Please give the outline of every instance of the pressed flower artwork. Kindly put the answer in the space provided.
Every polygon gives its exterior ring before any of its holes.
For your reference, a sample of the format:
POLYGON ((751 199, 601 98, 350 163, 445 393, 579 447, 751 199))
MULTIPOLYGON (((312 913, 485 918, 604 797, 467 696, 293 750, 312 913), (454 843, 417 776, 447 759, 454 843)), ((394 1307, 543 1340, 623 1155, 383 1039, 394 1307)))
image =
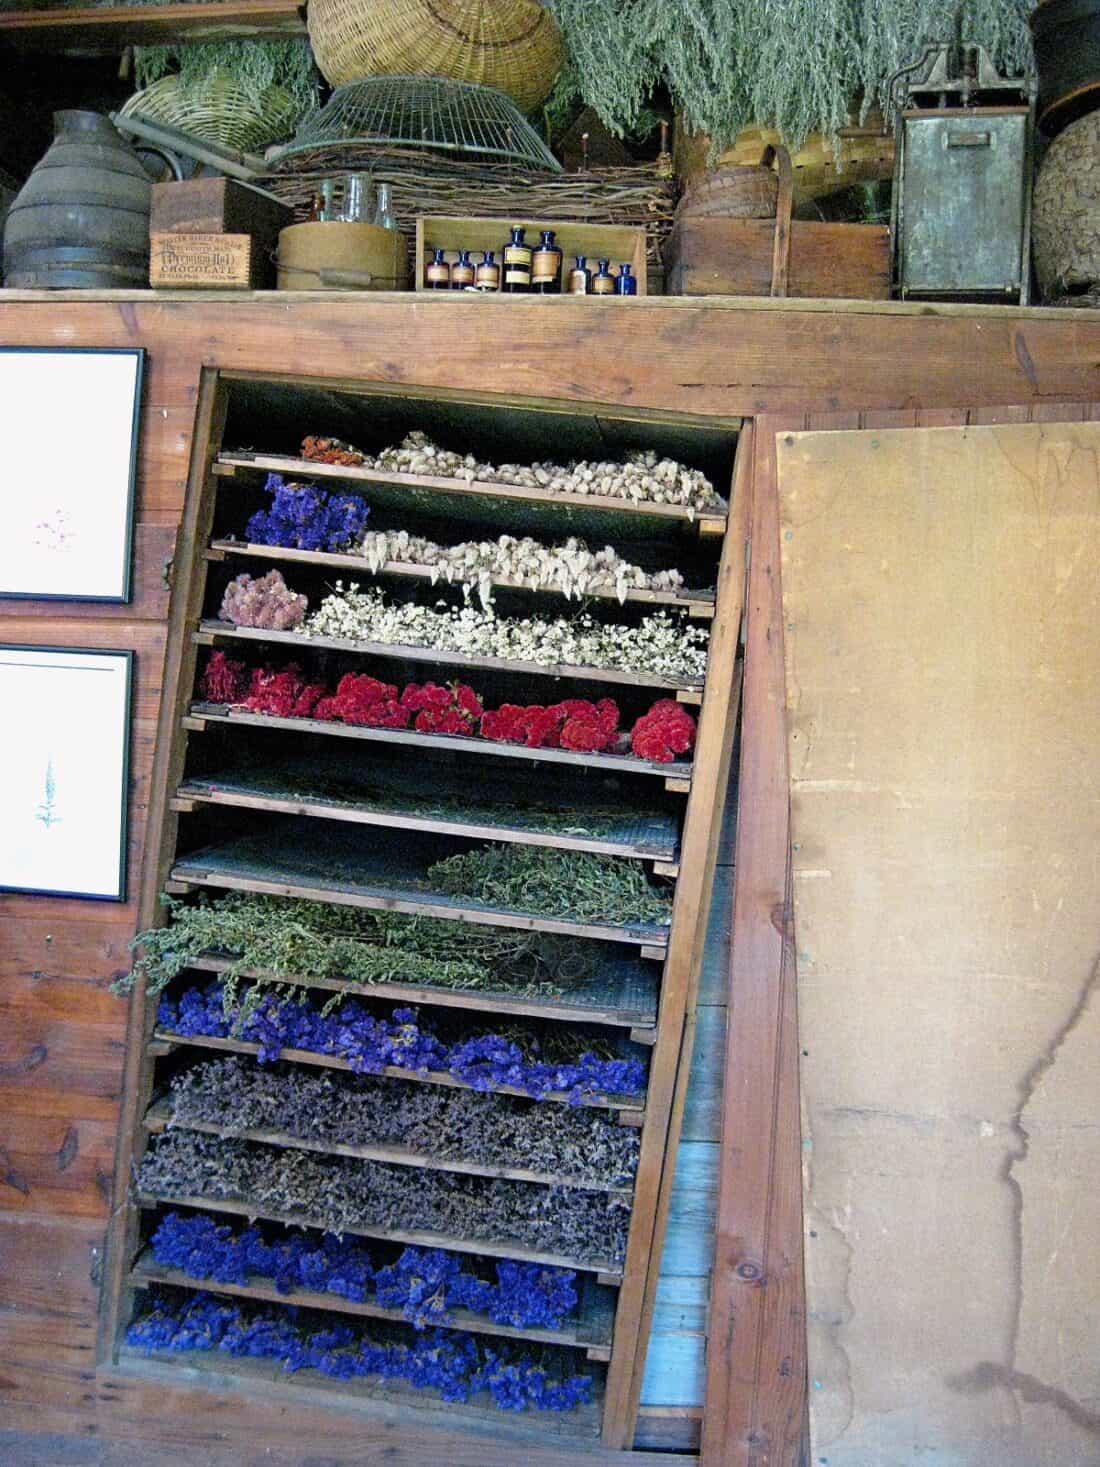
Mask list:
POLYGON ((5 447, 5 473, 0 489, 4 534, 0 538, 0 597, 126 601, 130 600, 131 538, 138 421, 144 353, 140 350, 20 349, 0 348, 0 427, 5 447))
POLYGON ((0 767, 0 889, 121 900, 125 894, 127 761, 132 653, 0 646, 0 705, 11 710, 0 767))

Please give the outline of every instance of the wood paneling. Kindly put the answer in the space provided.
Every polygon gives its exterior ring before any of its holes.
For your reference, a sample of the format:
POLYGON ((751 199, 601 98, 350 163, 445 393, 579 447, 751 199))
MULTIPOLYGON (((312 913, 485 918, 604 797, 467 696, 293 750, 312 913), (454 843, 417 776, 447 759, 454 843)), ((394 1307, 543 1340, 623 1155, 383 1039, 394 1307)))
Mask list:
POLYGON ((1097 566, 1100 561, 1100 430, 1091 425, 1029 426, 1024 413, 983 413, 1001 426, 779 436, 779 468, 799 1011, 806 1159, 806 1240, 814 1455, 835 1461, 909 1467, 916 1439, 963 1466, 1042 1467, 1095 1460, 1100 1424, 1094 1409, 1100 1245, 1090 1180, 1100 1163, 1096 906, 1100 836, 1100 697, 1097 566))
MULTIPOLYGON (((201 370, 207 366, 505 393, 724 415, 794 413, 863 409, 868 414, 908 408, 923 425, 965 422, 967 401, 993 408, 1030 403, 1035 417, 1067 398, 1091 407, 1100 361, 1100 322, 1089 313, 894 306, 646 299, 595 314, 586 302, 279 295, 229 301, 120 293, 107 299, 60 292, 34 298, 0 293, 0 334, 7 345, 146 347, 138 495, 138 598, 130 608, 90 613, 49 604, 0 602, 0 638, 137 649, 139 714, 134 745, 130 867, 135 894, 163 653, 163 565, 183 502, 201 370)), ((786 1261, 782 1288, 727 1287, 711 1311, 713 1340, 736 1346, 735 1377, 713 1360, 709 1390, 717 1428, 715 1462, 790 1467, 802 1375, 799 1348, 797 1129, 793 1121, 792 1002, 778 963, 782 948, 771 914, 783 901, 783 866, 758 865, 740 900, 770 932, 762 968, 749 954, 737 964, 730 1033, 733 1104, 723 1146, 740 1220, 723 1234, 723 1259, 739 1259, 749 1215, 763 1218, 754 1188, 771 1189, 771 1245, 786 1261), (753 1405, 729 1416, 722 1398, 729 1385, 753 1405), (767 1167, 745 1164, 760 1145, 770 1148, 767 1167)), ((336 1412, 260 1411, 237 1398, 204 1393, 201 1414, 188 1392, 147 1385, 98 1386, 91 1374, 90 1315, 76 1281, 78 1238, 93 1237, 108 1203, 97 1189, 98 1216, 58 1217, 59 1234, 15 1192, 0 1215, 32 1228, 24 1247, 37 1258, 56 1239, 59 1305, 80 1315, 80 1344, 29 1325, 0 1370, 4 1425, 44 1434, 41 1455, 0 1437, 3 1460, 41 1463, 57 1452, 91 1448, 96 1467, 163 1461, 299 1464, 308 1453, 334 1463, 372 1459, 463 1462, 453 1438, 432 1448, 394 1426, 368 1444, 357 1419, 336 1412)), ((121 1081, 125 1004, 105 996, 101 984, 127 966, 126 944, 137 923, 134 899, 122 906, 0 895, 0 996, 13 975, 27 979, 15 1002, 27 1005, 2 1054, 0 1144, 6 1099, 24 1116, 37 1104, 50 1125, 68 1118, 85 1150, 83 1123, 104 1126, 121 1081), (59 983, 56 993, 40 999, 36 974, 59 983)), ((764 570, 755 579, 748 718, 746 809, 780 796, 762 740, 783 745, 774 678, 768 683, 769 580, 764 570)), ((698 998, 720 1008, 728 993, 729 882, 719 880, 698 998)), ((48 1256, 37 1271, 27 1262, 28 1297, 10 1282, 0 1318, 7 1344, 37 1298, 50 1293, 48 1256)), ((754 541, 767 548, 767 486, 760 486, 754 541)), ((699 1238, 673 1220, 692 1270, 699 1269, 699 1238)), ((56 1189, 59 1207, 71 1206, 72 1194, 56 1189)), ((756 466, 769 454, 761 433, 756 466)), ((695 1230, 709 1226, 696 1209, 695 1230)))

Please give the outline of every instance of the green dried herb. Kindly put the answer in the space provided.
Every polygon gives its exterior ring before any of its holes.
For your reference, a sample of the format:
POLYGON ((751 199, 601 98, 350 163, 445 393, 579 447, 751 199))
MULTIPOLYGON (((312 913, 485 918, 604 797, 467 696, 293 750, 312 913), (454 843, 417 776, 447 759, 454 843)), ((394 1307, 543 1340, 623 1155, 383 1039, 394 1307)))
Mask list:
POLYGON ((594 854, 511 846, 491 846, 451 856, 430 866, 426 875, 432 887, 448 895, 549 916, 609 924, 669 923, 671 913, 671 895, 651 885, 641 862, 594 854))
POLYGON ((595 971, 595 959, 576 943, 552 936, 454 924, 420 917, 299 900, 233 893, 213 901, 202 899, 192 906, 168 897, 163 899, 171 914, 168 925, 139 933, 130 946, 139 951, 130 973, 113 985, 114 992, 127 992, 139 978, 154 995, 199 958, 223 953, 234 958, 226 973, 226 1012, 237 1002, 240 978, 252 968, 268 976, 249 986, 242 1001, 241 1024, 271 987, 288 989, 286 981, 296 976, 339 979, 351 985, 392 982, 455 989, 504 991, 527 996, 560 994, 586 981, 595 971))

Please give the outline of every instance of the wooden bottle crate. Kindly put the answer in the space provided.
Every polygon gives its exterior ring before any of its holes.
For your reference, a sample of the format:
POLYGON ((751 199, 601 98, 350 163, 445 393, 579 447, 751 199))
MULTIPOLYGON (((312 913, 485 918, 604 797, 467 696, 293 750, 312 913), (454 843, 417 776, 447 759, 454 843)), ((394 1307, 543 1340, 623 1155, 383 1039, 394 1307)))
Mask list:
MULTIPOLYGON (((722 218, 685 218, 678 221, 664 248, 667 294, 769 296, 772 291, 775 220, 722 218)), ((792 297, 890 299, 890 232, 886 226, 793 220, 790 225, 789 277, 785 294, 792 297)))
POLYGON ((549 229, 555 231, 556 244, 563 250, 563 274, 567 274, 575 256, 586 255, 594 267, 596 259, 608 258, 614 268, 624 262, 629 263, 638 282, 637 295, 647 294, 646 237, 644 229, 625 226, 594 225, 575 222, 510 218, 419 216, 416 221, 415 257, 416 265, 415 290, 426 290, 425 266, 435 249, 443 248, 448 264, 457 261, 459 249, 470 249, 477 260, 484 250, 493 250, 499 262, 500 253, 513 225, 523 226, 528 244, 537 245, 540 230, 549 229))

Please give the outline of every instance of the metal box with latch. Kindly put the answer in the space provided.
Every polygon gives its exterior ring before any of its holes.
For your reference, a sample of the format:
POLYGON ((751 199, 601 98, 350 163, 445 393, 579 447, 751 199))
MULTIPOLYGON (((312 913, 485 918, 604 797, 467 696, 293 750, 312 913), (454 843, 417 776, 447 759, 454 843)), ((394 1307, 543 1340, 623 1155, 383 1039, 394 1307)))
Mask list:
POLYGON ((1007 81, 999 76, 979 47, 931 47, 893 92, 898 123, 894 186, 894 290, 901 297, 1027 301, 1029 288, 1029 225, 1032 160, 1033 106, 1026 79, 1007 81))

